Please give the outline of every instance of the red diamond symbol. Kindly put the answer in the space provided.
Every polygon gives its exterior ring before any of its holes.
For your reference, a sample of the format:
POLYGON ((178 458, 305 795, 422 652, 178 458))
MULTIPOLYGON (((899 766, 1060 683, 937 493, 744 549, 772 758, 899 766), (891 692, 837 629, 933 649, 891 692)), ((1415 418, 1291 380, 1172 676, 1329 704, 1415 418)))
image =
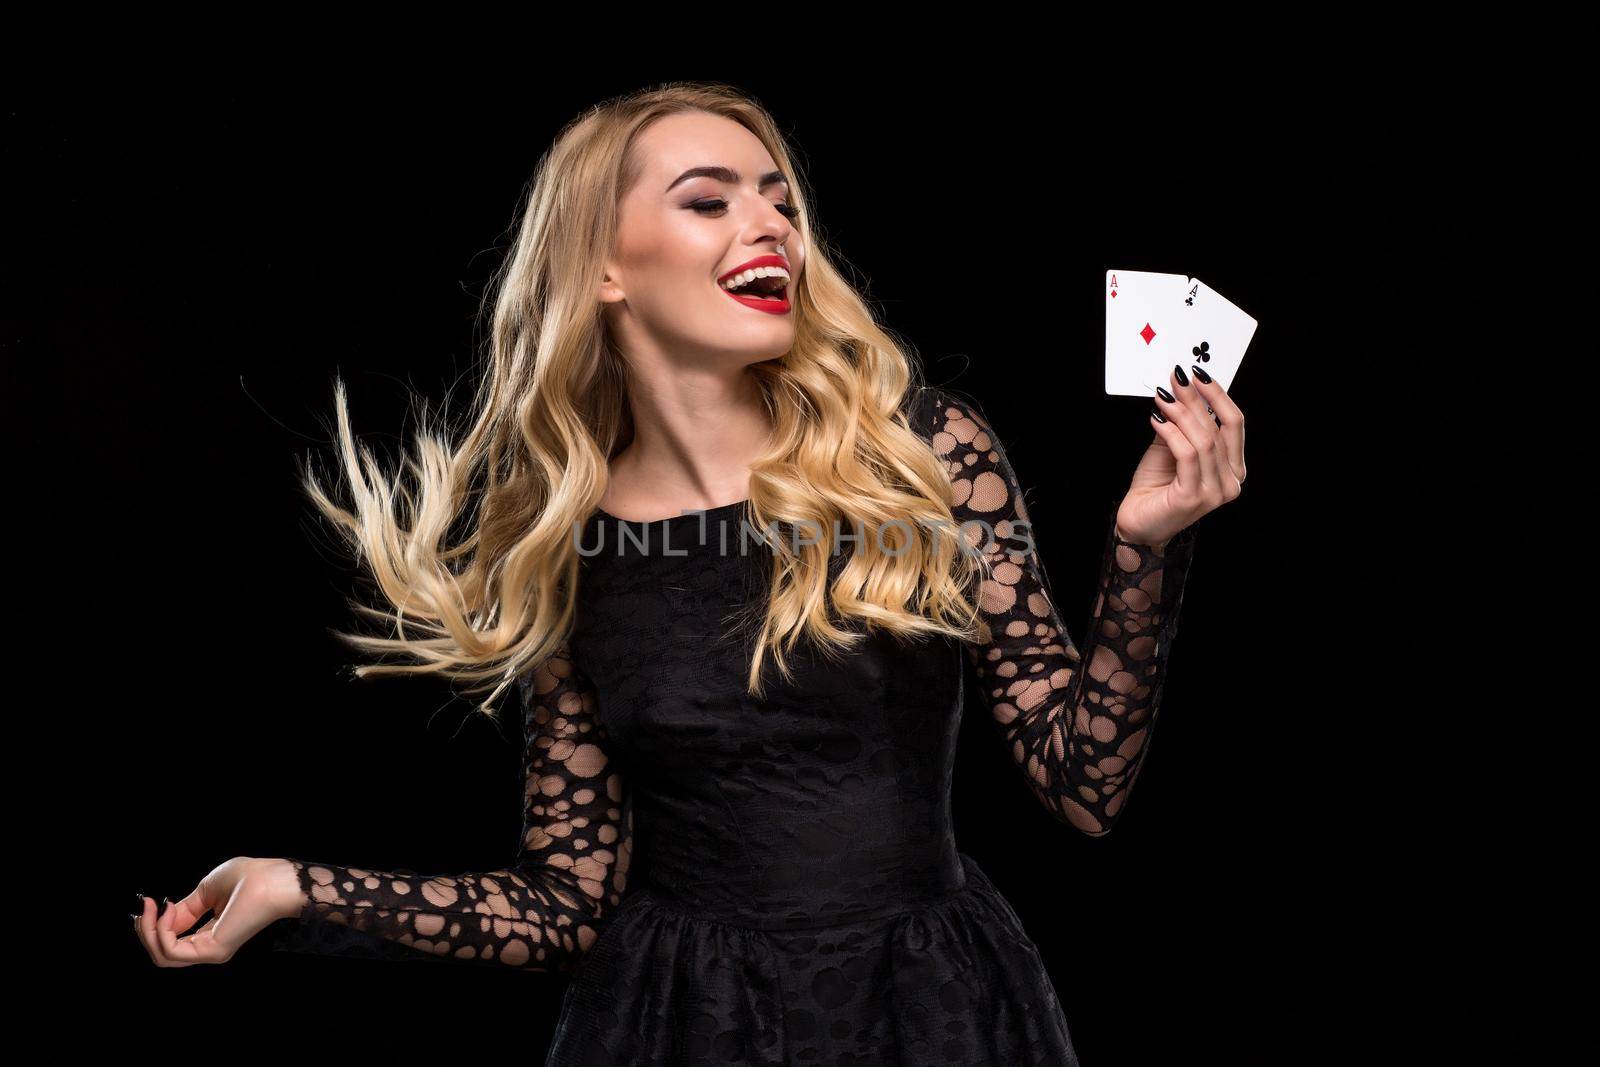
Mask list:
POLYGON ((1153 339, 1155 332, 1148 323, 1147 323, 1140 332, 1140 336, 1145 340, 1148 345, 1153 339))
POLYGON ((1113 298, 1113 299, 1117 296, 1117 292, 1118 291, 1114 290, 1110 293, 1111 298, 1113 298))

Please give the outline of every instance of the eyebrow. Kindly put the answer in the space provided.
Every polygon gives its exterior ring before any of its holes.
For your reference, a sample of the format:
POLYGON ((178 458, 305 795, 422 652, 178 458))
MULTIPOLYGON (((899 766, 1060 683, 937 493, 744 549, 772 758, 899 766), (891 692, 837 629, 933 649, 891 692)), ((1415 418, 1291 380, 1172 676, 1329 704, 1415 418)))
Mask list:
MULTIPOLYGON (((679 184, 697 177, 709 177, 726 184, 738 184, 742 179, 738 171, 723 166, 698 166, 685 171, 666 188, 665 192, 669 192, 679 184)), ((781 170, 774 170, 761 176, 757 183, 758 189, 764 189, 770 185, 781 183, 788 186, 788 180, 781 170)))

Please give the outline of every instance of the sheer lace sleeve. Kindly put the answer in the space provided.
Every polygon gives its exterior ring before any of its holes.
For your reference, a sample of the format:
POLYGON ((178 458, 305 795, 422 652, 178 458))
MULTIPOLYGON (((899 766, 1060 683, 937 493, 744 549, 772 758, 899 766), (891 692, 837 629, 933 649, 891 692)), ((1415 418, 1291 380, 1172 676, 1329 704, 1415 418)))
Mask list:
POLYGON ((982 584, 979 607, 987 634, 967 649, 988 706, 1002 730, 1011 755, 1037 798, 1055 817, 1092 836, 1108 833, 1123 812, 1149 749, 1193 550, 1194 527, 1186 528, 1161 547, 1129 543, 1115 534, 1116 504, 1110 512, 1096 595, 1082 653, 1062 624, 1038 555, 1020 485, 1001 443, 977 404, 931 386, 923 392, 921 414, 935 451, 949 463, 954 518, 965 526, 968 542, 983 552, 993 566, 993 576, 982 584))
POLYGON ((385 959, 487 962, 536 971, 570 971, 598 937, 604 918, 623 900, 631 850, 632 812, 625 802, 623 778, 600 721, 594 688, 564 651, 518 681, 523 710, 524 825, 517 860, 505 869, 424 877, 406 869, 386 871, 293 859, 304 896, 299 920, 285 920, 272 940, 274 950, 385 959))

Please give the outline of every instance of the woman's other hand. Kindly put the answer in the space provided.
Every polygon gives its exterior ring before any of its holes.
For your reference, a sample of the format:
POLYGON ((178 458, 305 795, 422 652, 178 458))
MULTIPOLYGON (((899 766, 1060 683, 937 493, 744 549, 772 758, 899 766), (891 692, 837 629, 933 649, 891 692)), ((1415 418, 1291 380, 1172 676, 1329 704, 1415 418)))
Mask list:
POLYGON ((1246 474, 1244 451, 1245 425, 1242 411, 1215 380, 1209 380, 1203 368, 1193 364, 1188 374, 1178 365, 1169 376, 1169 387, 1155 397, 1150 421, 1157 435, 1139 464, 1116 518, 1117 535, 1130 543, 1164 546, 1168 540, 1204 515, 1239 497, 1246 474))
POLYGON ((151 897, 139 896, 133 916, 134 930, 157 967, 176 967, 228 961, 246 941, 276 920, 299 916, 303 896, 294 867, 287 859, 242 857, 231 858, 206 875, 189 895, 162 908, 151 897), (181 937, 209 911, 214 916, 202 928, 181 937))

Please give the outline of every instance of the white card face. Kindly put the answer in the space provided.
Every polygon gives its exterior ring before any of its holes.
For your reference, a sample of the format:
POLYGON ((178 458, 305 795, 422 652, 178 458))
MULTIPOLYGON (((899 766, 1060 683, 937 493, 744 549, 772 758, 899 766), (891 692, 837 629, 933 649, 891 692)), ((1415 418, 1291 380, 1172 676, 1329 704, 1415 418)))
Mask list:
POLYGON ((1182 346, 1183 334, 1178 325, 1185 318, 1183 301, 1189 279, 1183 275, 1132 271, 1108 270, 1106 274, 1106 355, 1105 390, 1108 394, 1153 397, 1157 386, 1165 386, 1173 366, 1187 358, 1188 348, 1182 346))
POLYGON ((1180 299, 1180 311, 1174 332, 1179 342, 1178 360, 1191 375, 1193 364, 1202 367, 1225 392, 1229 390, 1257 326, 1257 321, 1197 279, 1190 279, 1180 299))

